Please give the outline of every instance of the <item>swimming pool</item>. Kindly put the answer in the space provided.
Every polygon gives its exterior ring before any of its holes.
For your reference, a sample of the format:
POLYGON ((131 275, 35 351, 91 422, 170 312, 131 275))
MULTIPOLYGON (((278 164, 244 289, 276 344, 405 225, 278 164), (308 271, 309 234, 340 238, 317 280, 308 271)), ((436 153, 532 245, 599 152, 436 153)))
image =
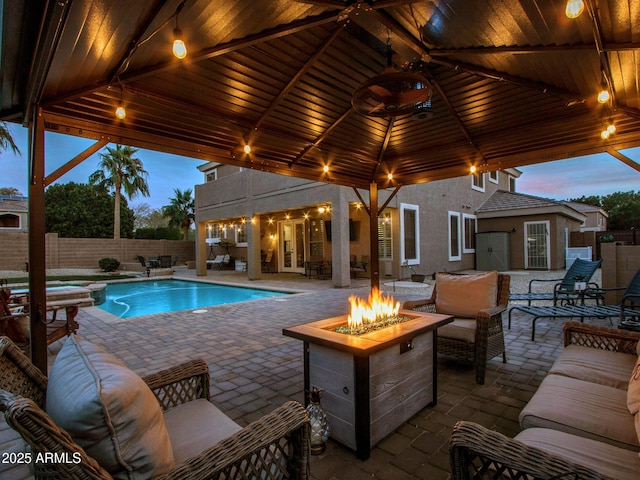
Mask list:
POLYGON ((266 290, 227 286, 218 284, 177 280, 160 280, 156 281, 114 283, 107 285, 106 294, 106 301, 97 307, 121 318, 127 318, 174 311, 196 309, 204 307, 272 297, 288 295, 287 293, 266 290))

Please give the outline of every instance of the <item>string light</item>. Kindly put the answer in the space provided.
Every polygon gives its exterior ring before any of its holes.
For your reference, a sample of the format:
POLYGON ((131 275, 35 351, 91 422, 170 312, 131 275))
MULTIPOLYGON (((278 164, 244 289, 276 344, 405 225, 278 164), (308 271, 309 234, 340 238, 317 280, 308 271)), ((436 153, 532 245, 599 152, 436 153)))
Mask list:
POLYGON ((579 17, 583 13, 585 6, 583 0, 568 0, 565 11, 565 15, 569 18, 573 19, 579 17))
POLYGON ((251 153, 251 146, 247 144, 246 144, 243 149, 245 154, 247 154, 251 153))
POLYGON ((387 180, 392 180, 393 176, 393 174, 392 173, 388 173, 387 178, 389 179, 387 180))
POLYGON ((329 169, 329 166, 328 165, 324 165, 323 168, 324 173, 328 173, 329 169))
POLYGON ((608 102, 610 98, 610 92, 605 88, 604 88, 598 93, 597 100, 599 103, 603 104, 608 102))
POLYGON ((182 30, 176 27, 173 31, 174 40, 173 43, 173 53, 176 58, 180 59, 184 59, 187 55, 187 51, 186 46, 183 40, 182 30))
POLYGON ((472 174, 476 173, 476 166, 474 165, 473 164, 470 168, 470 173, 472 174))

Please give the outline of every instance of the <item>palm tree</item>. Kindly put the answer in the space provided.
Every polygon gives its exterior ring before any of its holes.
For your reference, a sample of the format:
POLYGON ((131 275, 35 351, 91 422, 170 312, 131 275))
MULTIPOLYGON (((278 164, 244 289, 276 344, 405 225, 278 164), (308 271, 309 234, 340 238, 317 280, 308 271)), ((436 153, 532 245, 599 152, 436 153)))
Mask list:
POLYGON ((0 122, 0 152, 9 148, 16 154, 20 154, 20 151, 16 144, 6 123, 7 122, 0 122))
POLYGON ((180 228, 183 232, 183 240, 188 240, 188 234, 192 223, 195 219, 195 209, 194 200, 192 197, 192 189, 188 189, 183 192, 179 189, 174 189, 174 197, 170 199, 170 205, 166 206, 162 208, 163 216, 169 218, 169 226, 180 228))
POLYGON ((146 180, 148 173, 139 159, 134 157, 138 149, 127 146, 116 145, 115 149, 107 147, 107 153, 100 153, 101 161, 98 170, 89 176, 89 182, 94 185, 99 185, 114 193, 114 239, 120 239, 120 215, 121 195, 122 189, 129 200, 139 193, 146 197, 149 197, 149 189, 146 180))

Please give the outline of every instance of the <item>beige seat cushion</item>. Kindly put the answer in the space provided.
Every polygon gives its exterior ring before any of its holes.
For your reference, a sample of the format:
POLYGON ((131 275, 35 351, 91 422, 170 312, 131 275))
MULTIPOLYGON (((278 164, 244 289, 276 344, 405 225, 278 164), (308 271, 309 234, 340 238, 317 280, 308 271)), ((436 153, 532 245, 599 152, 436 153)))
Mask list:
POLYGON ((496 270, 482 274, 464 275, 456 275, 441 273, 436 273, 436 295, 435 304, 437 313, 449 314, 458 317, 474 318, 480 310, 496 307, 497 298, 498 274, 496 270))
POLYGON ((593 440, 568 434, 564 432, 543 428, 528 428, 517 435, 515 439, 528 445, 558 456, 573 463, 578 464, 596 471, 605 476, 619 480, 637 480, 640 470, 640 458, 636 452, 593 440))
POLYGON ((210 402, 204 399, 200 399, 179 405, 164 412, 165 423, 173 449, 173 455, 177 465, 181 463, 239 431, 241 427, 225 415, 210 402))
POLYGON ((561 375, 609 386, 627 391, 629 379, 637 358, 635 355, 569 344, 561 353, 553 365, 549 373, 561 375))
POLYGON ((67 340, 57 356, 49 376, 45 409, 58 425, 66 430, 81 447, 115 478, 120 479, 145 479, 167 472, 175 465, 171 445, 160 406, 154 395, 142 379, 113 356, 100 347, 72 334, 67 340))
POLYGON ((471 343, 475 343, 475 335, 477 323, 475 319, 458 318, 454 318, 453 322, 445 325, 437 329, 437 336, 442 337, 451 338, 471 343))
POLYGON ((521 412, 519 418, 522 429, 537 427, 548 428, 607 443, 618 447, 636 451, 640 451, 640 445, 634 426, 633 416, 629 412, 626 403, 627 391, 559 375, 552 374, 545 378, 534 395, 521 412))

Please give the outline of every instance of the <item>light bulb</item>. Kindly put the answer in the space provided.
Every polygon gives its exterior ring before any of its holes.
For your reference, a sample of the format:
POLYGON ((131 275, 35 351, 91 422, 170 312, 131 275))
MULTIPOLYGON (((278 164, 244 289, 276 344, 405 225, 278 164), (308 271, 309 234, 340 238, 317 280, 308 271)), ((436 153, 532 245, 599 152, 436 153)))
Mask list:
POLYGON ((115 113, 116 117, 119 119, 124 119, 126 116, 126 112, 125 108, 121 105, 120 105, 116 108, 115 113))
POLYGON ((476 172, 476 166, 474 165, 473 164, 470 168, 470 173, 473 174, 476 172))
POLYGON ((179 28, 175 28, 173 32, 174 34, 173 53, 178 59, 182 59, 186 57, 187 53, 186 45, 182 39, 182 32, 179 28))
POLYGON ((328 165, 324 165, 323 168, 324 173, 327 173, 329 171, 329 167, 328 165))
POLYGON ((610 134, 614 134, 616 132, 616 128, 614 124, 612 123, 611 123, 607 126, 607 130, 610 134))
POLYGON ((388 173, 388 180, 392 180, 393 176, 393 175, 392 173, 388 173))
POLYGON ((566 16, 571 19, 576 18, 582 14, 585 6, 583 0, 568 0, 565 11, 566 16))
POLYGON ((605 140, 609 138, 610 134, 611 133, 607 130, 609 129, 603 129, 600 135, 603 140, 605 140))
POLYGON ((245 154, 249 154, 251 152, 251 148, 250 145, 246 144, 243 149, 245 154))
POLYGON ((603 104, 609 101, 610 95, 609 91, 605 89, 602 89, 598 94, 597 99, 599 103, 603 104))

